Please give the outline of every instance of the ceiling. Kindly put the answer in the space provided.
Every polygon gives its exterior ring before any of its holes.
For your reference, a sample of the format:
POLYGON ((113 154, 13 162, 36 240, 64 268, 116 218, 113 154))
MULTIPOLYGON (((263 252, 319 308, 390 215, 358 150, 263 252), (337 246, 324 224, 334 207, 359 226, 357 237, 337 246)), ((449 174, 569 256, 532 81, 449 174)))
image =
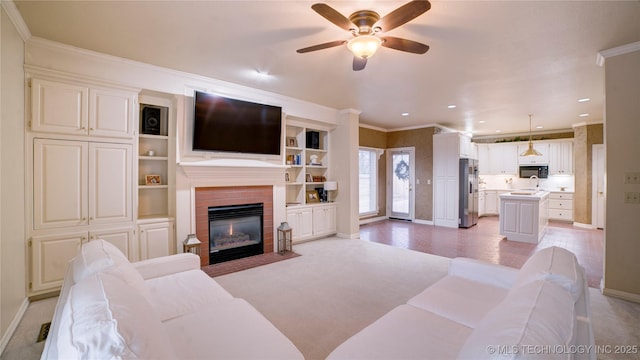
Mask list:
MULTIPOLYGON (((533 114, 534 132, 568 129, 574 124, 603 122, 604 72, 595 62, 598 51, 640 41, 640 1, 432 1, 430 10, 412 21, 385 34, 429 44, 431 50, 420 56, 383 47, 369 60, 365 69, 357 72, 352 71, 352 56, 345 45, 300 55, 295 49, 336 40, 349 39, 350 34, 329 22, 311 9, 312 1, 261 0, 257 1, 76 1, 14 1, 32 35, 86 49, 248 86, 301 99, 337 109, 359 109, 361 123, 389 130, 437 124, 482 136, 528 132, 529 128, 528 114, 533 114), (591 98, 589 102, 577 102, 582 98, 591 98)), ((371 9, 384 16, 407 1, 335 1, 326 3, 347 17, 356 10, 371 9)))

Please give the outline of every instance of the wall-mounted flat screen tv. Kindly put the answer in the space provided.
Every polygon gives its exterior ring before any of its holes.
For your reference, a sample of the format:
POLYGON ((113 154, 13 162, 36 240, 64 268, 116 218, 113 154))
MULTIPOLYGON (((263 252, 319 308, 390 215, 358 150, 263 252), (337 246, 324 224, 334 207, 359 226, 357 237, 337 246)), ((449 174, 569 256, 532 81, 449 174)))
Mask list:
POLYGON ((194 115, 193 142, 193 150, 200 151, 228 152, 269 155, 281 155, 282 107, 267 105, 227 98, 213 94, 196 91, 194 97, 195 110, 194 115))

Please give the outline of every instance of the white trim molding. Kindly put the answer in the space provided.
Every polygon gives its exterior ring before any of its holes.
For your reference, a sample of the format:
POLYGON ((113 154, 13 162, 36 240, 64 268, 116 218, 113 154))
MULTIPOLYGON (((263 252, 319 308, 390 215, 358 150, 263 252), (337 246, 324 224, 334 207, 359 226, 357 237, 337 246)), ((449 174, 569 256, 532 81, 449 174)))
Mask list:
POLYGON ((632 43, 613 48, 604 50, 598 52, 596 58, 596 64, 599 66, 604 66, 606 59, 610 57, 621 55, 637 51, 640 51, 640 41, 632 43))
POLYGON ((609 289, 605 287, 606 288, 602 288, 602 291, 603 295, 614 297, 633 302, 638 303, 640 303, 640 295, 622 291, 613 289, 609 289))
POLYGON ((29 29, 20 13, 17 8, 13 0, 2 0, 0 3, 2 7, 5 11, 12 22, 23 41, 28 41, 32 36, 29 29))

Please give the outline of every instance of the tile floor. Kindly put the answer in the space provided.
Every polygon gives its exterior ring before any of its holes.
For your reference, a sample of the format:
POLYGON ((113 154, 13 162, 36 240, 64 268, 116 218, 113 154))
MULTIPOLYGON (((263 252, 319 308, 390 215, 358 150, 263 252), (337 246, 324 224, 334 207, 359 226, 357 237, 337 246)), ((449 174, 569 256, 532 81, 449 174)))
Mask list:
POLYGON ((538 245, 504 240, 503 236, 499 235, 499 226, 498 217, 494 216, 480 218, 477 225, 467 229, 459 229, 420 224, 397 220, 388 220, 361 225, 360 230, 360 238, 366 240, 452 258, 457 257, 467 257, 512 267, 520 268, 530 255, 539 249, 551 246, 557 246, 565 248, 575 253, 579 261, 585 268, 587 276, 587 281, 590 287, 599 287, 603 275, 604 235, 603 230, 587 229, 575 227, 568 223, 556 222, 550 222, 545 235, 538 245))

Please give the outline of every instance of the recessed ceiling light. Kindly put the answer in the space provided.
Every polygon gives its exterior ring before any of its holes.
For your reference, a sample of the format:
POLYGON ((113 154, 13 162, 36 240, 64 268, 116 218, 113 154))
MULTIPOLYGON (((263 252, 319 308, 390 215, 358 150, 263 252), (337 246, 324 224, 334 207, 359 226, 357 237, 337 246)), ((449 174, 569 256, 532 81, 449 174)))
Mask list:
POLYGON ((479 121, 480 124, 483 124, 487 121, 482 120, 479 121))
POLYGON ((536 129, 540 129, 544 128, 542 125, 538 125, 537 127, 536 125, 536 129))
POLYGON ((583 113, 578 115, 580 116, 578 117, 587 117, 591 114, 587 113, 583 113))
POLYGON ((449 109, 453 109, 457 107, 457 106, 452 104, 447 106, 449 109))
POLYGON ((578 98, 578 102, 582 103, 583 102, 587 102, 591 100, 590 98, 580 98, 579 100, 578 98))
POLYGON ((495 130, 496 133, 500 133, 502 131, 500 130, 495 130))
POLYGON ((400 115, 405 116, 409 116, 409 113, 408 112, 404 112, 400 115))

